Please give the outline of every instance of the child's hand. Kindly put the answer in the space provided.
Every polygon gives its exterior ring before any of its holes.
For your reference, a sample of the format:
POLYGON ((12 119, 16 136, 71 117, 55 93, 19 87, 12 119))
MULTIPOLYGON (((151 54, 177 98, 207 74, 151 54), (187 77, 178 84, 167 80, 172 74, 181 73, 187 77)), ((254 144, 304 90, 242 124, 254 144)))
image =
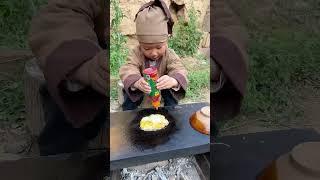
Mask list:
POLYGON ((166 89, 174 88, 178 86, 179 85, 176 79, 173 78, 167 75, 163 75, 165 76, 161 76, 157 81, 157 89, 161 90, 166 89))
POLYGON ((142 76, 139 80, 134 83, 134 87, 140 90, 145 93, 150 94, 151 90, 151 88, 148 83, 147 83, 143 77, 142 76))

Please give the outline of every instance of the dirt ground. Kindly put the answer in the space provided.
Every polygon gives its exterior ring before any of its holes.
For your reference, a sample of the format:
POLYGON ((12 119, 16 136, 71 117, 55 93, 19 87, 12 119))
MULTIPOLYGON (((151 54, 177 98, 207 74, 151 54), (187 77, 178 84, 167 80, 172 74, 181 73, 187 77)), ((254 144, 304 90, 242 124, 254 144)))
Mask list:
POLYGON ((295 119, 291 119, 287 124, 280 126, 266 126, 261 123, 261 119, 265 117, 253 116, 247 116, 241 115, 233 120, 228 121, 225 126, 221 127, 221 135, 231 135, 251 133, 267 131, 286 129, 295 128, 311 128, 315 130, 320 133, 320 120, 319 122, 320 114, 320 94, 319 87, 311 86, 306 86, 304 87, 298 87, 295 92, 296 92, 295 100, 297 103, 297 107, 303 112, 302 116, 295 119))
POLYGON ((320 134, 320 90, 320 86, 316 87, 305 87, 301 92, 303 98, 301 101, 301 105, 304 111, 304 126, 309 128, 313 128, 317 130, 320 134))

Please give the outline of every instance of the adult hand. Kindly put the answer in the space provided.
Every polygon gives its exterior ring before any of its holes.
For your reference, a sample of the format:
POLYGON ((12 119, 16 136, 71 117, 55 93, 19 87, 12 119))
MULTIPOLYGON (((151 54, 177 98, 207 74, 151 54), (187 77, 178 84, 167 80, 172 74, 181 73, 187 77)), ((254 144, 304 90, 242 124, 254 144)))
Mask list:
POLYGON ((89 60, 79 67, 74 73, 71 78, 80 82, 85 85, 90 86, 97 91, 102 94, 107 95, 109 91, 109 85, 108 81, 110 73, 109 74, 108 62, 106 58, 106 53, 99 53, 98 55, 93 58, 93 59, 89 60))

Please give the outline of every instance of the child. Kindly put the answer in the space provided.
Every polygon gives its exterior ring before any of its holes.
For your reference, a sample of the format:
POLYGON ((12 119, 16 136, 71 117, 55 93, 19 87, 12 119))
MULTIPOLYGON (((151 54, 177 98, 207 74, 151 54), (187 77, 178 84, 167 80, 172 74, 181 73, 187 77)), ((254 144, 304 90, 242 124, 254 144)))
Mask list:
POLYGON ((154 1, 143 6, 136 15, 136 32, 139 45, 135 48, 132 51, 128 57, 127 62, 120 69, 120 77, 124 85, 124 102, 122 106, 123 110, 129 110, 136 109, 142 102, 144 95, 148 95, 151 91, 150 87, 143 77, 142 73, 144 69, 151 67, 156 67, 158 72, 159 80, 158 78, 156 86, 161 92, 161 97, 164 101, 164 106, 172 106, 177 104, 180 99, 184 98, 187 86, 187 72, 180 59, 175 53, 174 51, 168 48, 168 34, 172 32, 172 20, 167 7, 162 1, 154 1))

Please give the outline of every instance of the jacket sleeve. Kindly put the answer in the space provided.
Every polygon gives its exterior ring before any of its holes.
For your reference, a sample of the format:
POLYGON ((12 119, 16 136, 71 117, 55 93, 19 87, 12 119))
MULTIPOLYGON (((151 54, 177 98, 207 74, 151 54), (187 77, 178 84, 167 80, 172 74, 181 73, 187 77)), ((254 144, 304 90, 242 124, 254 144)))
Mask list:
POLYGON ((95 21, 103 9, 99 0, 49 0, 48 4, 41 8, 37 15, 32 19, 31 26, 29 33, 29 44, 33 52, 38 59, 38 62, 45 76, 49 93, 65 114, 67 119, 75 126, 79 127, 94 119, 95 115, 103 105, 106 98, 89 88, 76 97, 69 95, 65 92, 64 84, 67 79, 68 75, 80 66, 85 62, 94 58, 106 58, 106 51, 101 49, 98 43, 97 35, 94 30, 95 25, 95 21))
POLYGON ((131 50, 128 56, 125 64, 121 66, 119 72, 120 78, 124 85, 124 89, 130 99, 134 102, 138 101, 143 95, 143 92, 137 89, 133 91, 132 90, 131 88, 135 82, 139 80, 142 77, 141 72, 142 64, 143 60, 140 59, 141 57, 139 53, 138 47, 132 50, 131 50))
POLYGON ((169 54, 167 64, 167 72, 168 76, 175 78, 178 82, 180 86, 180 90, 176 91, 172 89, 170 91, 174 97, 178 100, 179 100, 185 97, 186 92, 188 83, 187 75, 187 71, 181 61, 181 60, 177 54, 171 49, 169 49, 169 54))
POLYGON ((224 75, 231 84, 238 90, 241 95, 244 95, 248 76, 248 66, 247 47, 248 35, 244 27, 239 19, 228 5, 226 1, 222 0, 215 0, 214 3, 211 3, 213 11, 211 14, 211 23, 212 27, 211 30, 212 34, 211 38, 211 48, 210 50, 211 60, 215 61, 222 69, 224 75))

